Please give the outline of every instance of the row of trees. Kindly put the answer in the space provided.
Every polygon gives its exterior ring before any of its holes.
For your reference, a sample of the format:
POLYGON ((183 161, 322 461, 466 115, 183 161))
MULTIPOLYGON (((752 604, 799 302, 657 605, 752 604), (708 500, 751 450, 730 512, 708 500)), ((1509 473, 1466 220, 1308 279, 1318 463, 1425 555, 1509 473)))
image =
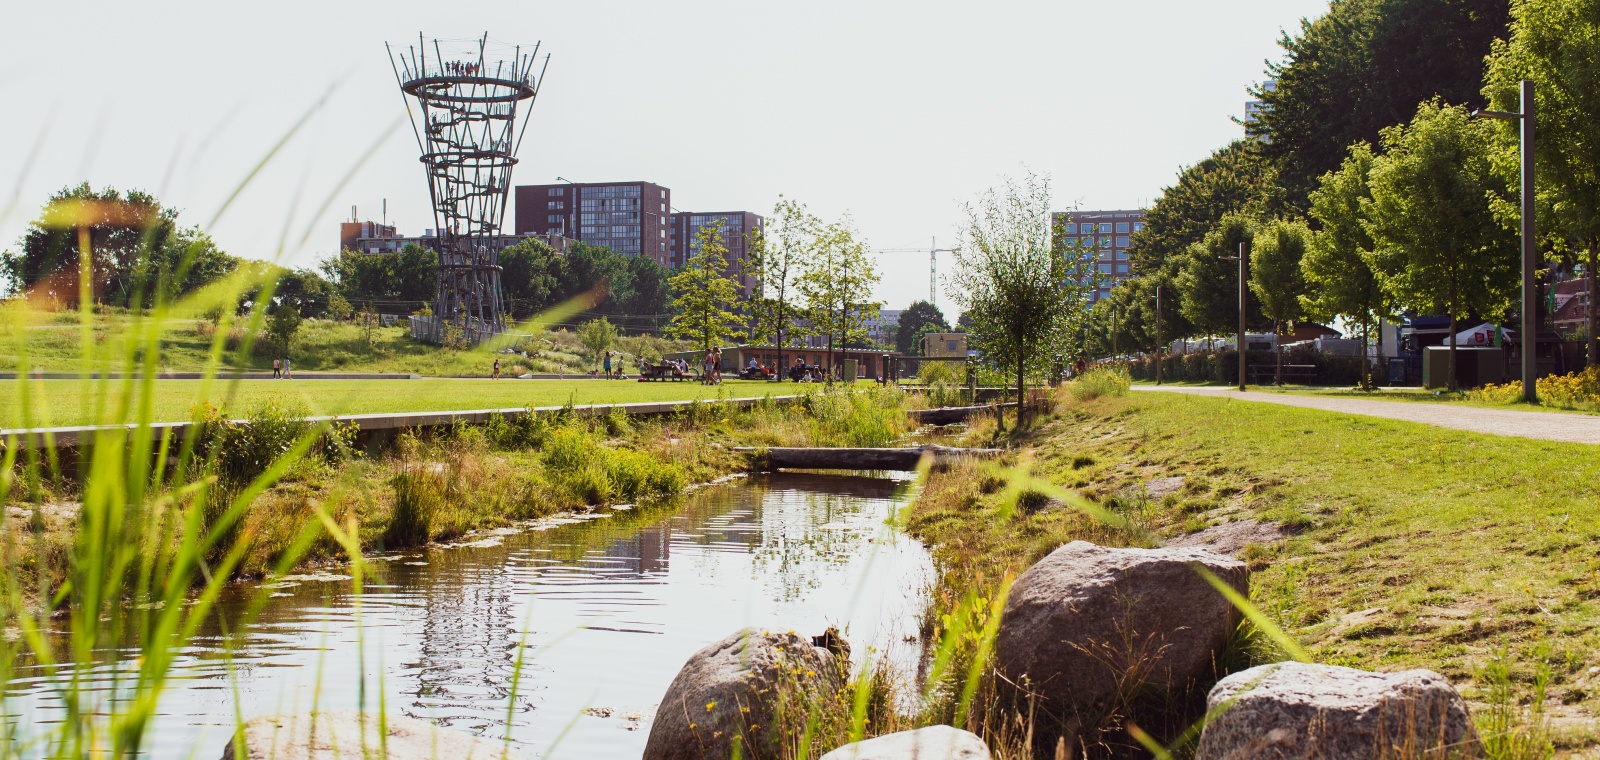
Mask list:
POLYGON ((748 232, 746 271, 754 278, 753 292, 742 298, 728 265, 723 226, 719 224, 702 227, 691 245, 691 254, 682 270, 672 276, 669 284, 676 295, 669 335, 692 341, 704 351, 731 339, 780 348, 779 363, 786 363, 780 349, 799 345, 809 335, 825 339, 832 369, 835 349, 869 346, 868 322, 878 316, 881 304, 871 299, 879 276, 866 244, 848 218, 826 223, 797 201, 780 198, 765 228, 748 232))
MULTIPOLYGON (((1552 268, 1593 273, 1600 244, 1600 62, 1600 0, 1344 0, 1282 44, 1289 56, 1271 69, 1278 87, 1256 93, 1268 106, 1249 140, 1237 141, 1183 172, 1147 213, 1145 230, 1134 234, 1133 278, 1096 306, 1088 333, 1091 352, 1106 352, 1113 343, 1131 349, 1154 349, 1156 289, 1163 295, 1159 332, 1166 338, 1225 333, 1237 318, 1236 264, 1225 260, 1250 243, 1251 325, 1288 327, 1298 320, 1341 320, 1366 332, 1378 318, 1404 312, 1445 315, 1457 318, 1498 319, 1508 316, 1518 280, 1516 232, 1518 226, 1517 135, 1511 123, 1472 119, 1476 105, 1516 111, 1518 81, 1535 81, 1540 140, 1538 154, 1541 249, 1552 268)), ((1590 362, 1599 361, 1591 309, 1590 362)))

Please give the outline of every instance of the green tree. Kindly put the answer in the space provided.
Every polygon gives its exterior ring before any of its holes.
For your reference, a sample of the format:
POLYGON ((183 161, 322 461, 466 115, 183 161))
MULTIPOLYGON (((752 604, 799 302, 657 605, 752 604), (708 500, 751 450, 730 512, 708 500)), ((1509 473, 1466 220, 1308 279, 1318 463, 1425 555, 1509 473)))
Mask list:
POLYGON ((820 230, 796 283, 796 288, 807 304, 807 317, 812 334, 826 337, 830 377, 835 364, 834 351, 838 348, 866 345, 870 338, 866 326, 868 320, 877 316, 880 304, 869 299, 880 278, 863 241, 859 239, 848 218, 828 225, 820 230))
MULTIPOLYGON (((1242 214, 1228 214, 1199 242, 1190 246, 1186 261, 1174 281, 1180 297, 1179 309, 1183 317, 1206 337, 1233 333, 1239 317, 1238 262, 1228 258, 1240 256, 1242 245, 1250 244, 1254 235, 1251 220, 1242 214)), ((1260 323, 1259 305, 1254 299, 1249 299, 1246 323, 1260 323)))
POLYGON ((578 335, 580 342, 588 352, 594 365, 598 367, 603 354, 616 344, 618 337, 618 330, 605 316, 587 321, 578 329, 578 335))
MULTIPOLYGON (((1324 175, 1310 197, 1310 215, 1320 226, 1301 262, 1306 288, 1300 303, 1308 318, 1326 321, 1340 318, 1360 326, 1365 347, 1372 326, 1380 318, 1389 314, 1384 296, 1370 263, 1374 246, 1367 229, 1366 213, 1372 198, 1368 180, 1374 157, 1368 144, 1356 143, 1339 169, 1324 175)), ((1362 388, 1371 389, 1371 365, 1364 352, 1362 388)))
POLYGON ((273 340, 282 348, 285 358, 289 357, 293 340, 301 324, 302 319, 299 310, 291 305, 279 305, 272 308, 267 327, 269 337, 273 340))
POLYGON ((900 353, 908 355, 921 355, 921 335, 933 332, 949 332, 949 326, 941 310, 934 304, 925 300, 913 301, 900 315, 896 333, 895 349, 900 353))
POLYGON ((220 250, 210 237, 196 228, 177 228, 177 211, 165 208, 151 195, 134 189, 123 193, 111 187, 96 192, 86 183, 54 193, 24 234, 19 251, 0 254, 0 273, 12 293, 30 291, 65 305, 75 305, 79 297, 78 273, 81 253, 87 245, 91 277, 88 289, 93 302, 138 307, 190 293, 237 270, 240 260, 220 250))
MULTIPOLYGON (((1490 56, 1484 94, 1495 108, 1510 111, 1519 110, 1519 82, 1526 78, 1534 83, 1537 135, 1535 160, 1541 233, 1556 238, 1559 247, 1584 252, 1590 304, 1600 304, 1600 180, 1600 3, 1595 0, 1520 0, 1513 4, 1509 40, 1497 40, 1490 56)), ((1590 306, 1587 327, 1587 360, 1590 367, 1600 364, 1600 309, 1590 306)), ((1515 128, 1510 122, 1503 129, 1515 128)))
POLYGON ((985 191, 974 204, 967 204, 963 238, 954 254, 956 275, 951 282, 963 285, 949 293, 971 319, 971 341, 988 362, 1015 373, 1019 427, 1026 423, 1025 389, 1028 372, 1048 373, 1053 355, 1064 352, 1080 329, 1094 285, 1073 275, 1080 262, 1076 254, 1055 240, 1047 179, 1030 174, 1021 180, 1008 179, 1003 186, 985 191))
POLYGON ((1255 296, 1264 317, 1273 321, 1278 340, 1275 370, 1275 384, 1282 385, 1282 341, 1287 334, 1285 327, 1291 332, 1295 322, 1303 318, 1301 299, 1305 291, 1302 263, 1312 234, 1305 223, 1297 220, 1275 219, 1258 230, 1254 236, 1250 256, 1249 288, 1255 296))
POLYGON ((1491 207, 1515 197, 1504 178, 1495 171, 1492 154, 1498 149, 1493 124, 1470 118, 1465 108, 1445 106, 1436 101, 1423 104, 1410 124, 1383 130, 1384 154, 1375 158, 1370 173, 1371 201, 1367 203, 1367 231, 1375 242, 1371 260, 1381 288, 1397 302, 1425 313, 1446 314, 1450 320, 1448 388, 1456 391, 1456 334, 1459 316, 1500 317, 1519 278, 1516 238, 1491 207))
POLYGON ((1266 166, 1259 154, 1259 145, 1254 141, 1242 140, 1233 142, 1195 165, 1185 168, 1174 185, 1165 188, 1146 214, 1143 229, 1132 234, 1130 259, 1135 275, 1144 276, 1160 271, 1169 279, 1176 276, 1185 262, 1190 246, 1201 241, 1229 214, 1242 214, 1253 218, 1261 215, 1270 193, 1266 179, 1266 166))
POLYGON ((732 312, 737 302, 737 286, 727 275, 726 248, 723 242, 721 224, 705 225, 698 231, 692 255, 681 270, 671 277, 670 284, 676 295, 673 305, 676 311, 667 330, 667 336, 690 341, 702 351, 707 351, 738 335, 738 316, 732 312))
POLYGON ((751 300, 753 343, 771 342, 777 351, 778 378, 786 378, 787 357, 781 352, 803 333, 796 325, 805 309, 795 301, 796 281, 815 246, 820 222, 803 204, 780 196, 766 227, 753 231, 750 243, 751 265, 757 280, 756 292, 751 300))
POLYGON ((1276 87, 1252 93, 1266 106, 1248 132, 1261 137, 1260 150, 1275 169, 1275 180, 1285 189, 1284 202, 1292 209, 1303 212, 1320 176, 1339 167, 1348 146, 1360 141, 1375 143, 1382 128, 1408 121, 1420 102, 1436 97, 1452 103, 1479 104, 1485 57, 1493 40, 1506 34, 1510 0, 1333 0, 1327 14, 1313 21, 1304 21, 1297 37, 1283 36, 1284 59, 1267 67, 1276 87))

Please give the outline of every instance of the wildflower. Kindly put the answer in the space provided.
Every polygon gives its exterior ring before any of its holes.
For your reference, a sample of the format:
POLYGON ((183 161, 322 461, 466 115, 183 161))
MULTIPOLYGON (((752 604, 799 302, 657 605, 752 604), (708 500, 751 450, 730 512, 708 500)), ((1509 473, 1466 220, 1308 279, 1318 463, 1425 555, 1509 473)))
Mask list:
POLYGON ((713 710, 717 703, 716 701, 711 701, 706 704, 705 709, 709 712, 713 710))

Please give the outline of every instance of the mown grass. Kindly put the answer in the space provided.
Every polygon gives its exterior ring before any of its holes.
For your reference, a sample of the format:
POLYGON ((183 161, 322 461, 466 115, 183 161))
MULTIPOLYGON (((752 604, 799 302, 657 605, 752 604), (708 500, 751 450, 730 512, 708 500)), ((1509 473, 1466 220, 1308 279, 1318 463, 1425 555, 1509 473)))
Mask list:
MULTIPOLYGON (((512 408, 669 401, 713 400, 719 397, 758 397, 802 393, 802 387, 796 384, 730 380, 717 387, 688 382, 653 382, 588 380, 433 379, 411 380, 243 380, 235 383, 194 380, 156 380, 151 391, 152 414, 154 421, 181 421, 189 419, 196 405, 209 403, 238 418, 264 403, 303 408, 314 415, 338 415, 512 408)), ((95 421, 95 391, 84 392, 82 383, 70 380, 0 381, 0 421, 7 427, 21 427, 22 417, 16 384, 27 383, 33 387, 29 416, 33 425, 82 425, 95 421)))
MULTIPOLYGON (((331 319, 306 319, 292 340, 289 355, 297 371, 410 373, 428 376, 488 376, 495 355, 447 348, 412 340, 404 323, 368 330, 357 323, 331 319)), ((159 331, 154 364, 161 371, 200 371, 207 363, 216 328, 206 319, 170 316, 157 320, 115 309, 101 309, 91 316, 95 336, 115 350, 131 335, 132 325, 159 331)), ((75 371, 82 369, 79 313, 36 311, 25 320, 8 326, 0 342, 0 370, 16 370, 24 352, 32 370, 75 371)), ((503 375, 514 376, 525 372, 583 374, 597 366, 571 329, 544 330, 513 345, 518 353, 500 355, 503 375)), ((272 359, 285 353, 261 331, 235 325, 223 333, 230 344, 221 366, 228 369, 271 370, 272 359), (246 356, 231 350, 248 331, 253 334, 254 349, 246 356)), ((627 336, 611 350, 627 358, 629 372, 634 371, 634 357, 658 358, 662 353, 685 349, 684 343, 646 336, 627 336)))
MULTIPOLYGON (((931 545, 944 575, 936 586, 933 620, 956 608, 965 594, 993 595, 1003 581, 1065 542, 1081 538, 1105 545, 1145 545, 1227 521, 1272 521, 1298 534, 1284 541, 1247 546, 1241 554, 1254 567, 1251 600, 1320 662, 1383 670, 1425 667, 1446 674, 1469 699, 1494 757, 1542 757, 1547 745, 1565 752, 1593 749, 1600 741, 1595 718, 1600 708, 1600 564, 1592 548, 1600 533, 1600 462, 1594 447, 1459 432, 1402 422, 1187 395, 1142 393, 1065 402, 1058 414, 1016 439, 1016 466, 1080 494, 1128 523, 1123 528, 1015 489, 1006 479, 969 467, 932 475, 926 490, 907 515, 908 530, 931 545), (1181 488, 1158 499, 1147 495, 1147 483, 1165 477, 1183 477, 1181 488)), ((1272 643, 1254 636, 1242 664, 1284 658, 1272 643)), ((991 423, 975 425, 968 438, 987 441, 994 431, 991 423)))

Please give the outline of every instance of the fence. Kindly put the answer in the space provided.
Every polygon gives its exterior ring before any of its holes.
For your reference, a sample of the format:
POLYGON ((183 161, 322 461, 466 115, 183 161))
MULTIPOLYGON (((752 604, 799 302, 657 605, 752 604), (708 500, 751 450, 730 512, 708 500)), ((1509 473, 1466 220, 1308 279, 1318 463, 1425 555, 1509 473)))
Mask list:
MULTIPOLYGON (((1211 382, 1235 385, 1238 381, 1238 354, 1233 348, 1208 352, 1166 355, 1160 359, 1162 380, 1175 382, 1211 382)), ((1360 381, 1363 360, 1359 357, 1336 356, 1320 353, 1309 347, 1287 348, 1283 353, 1283 364, 1313 368, 1299 373, 1303 383, 1310 385, 1354 385, 1360 381)), ((1146 357, 1127 361, 1130 374, 1135 380, 1152 381, 1156 379, 1156 357, 1146 357)), ((1276 367, 1277 355, 1270 351, 1247 351, 1246 361, 1250 367, 1276 367)))

